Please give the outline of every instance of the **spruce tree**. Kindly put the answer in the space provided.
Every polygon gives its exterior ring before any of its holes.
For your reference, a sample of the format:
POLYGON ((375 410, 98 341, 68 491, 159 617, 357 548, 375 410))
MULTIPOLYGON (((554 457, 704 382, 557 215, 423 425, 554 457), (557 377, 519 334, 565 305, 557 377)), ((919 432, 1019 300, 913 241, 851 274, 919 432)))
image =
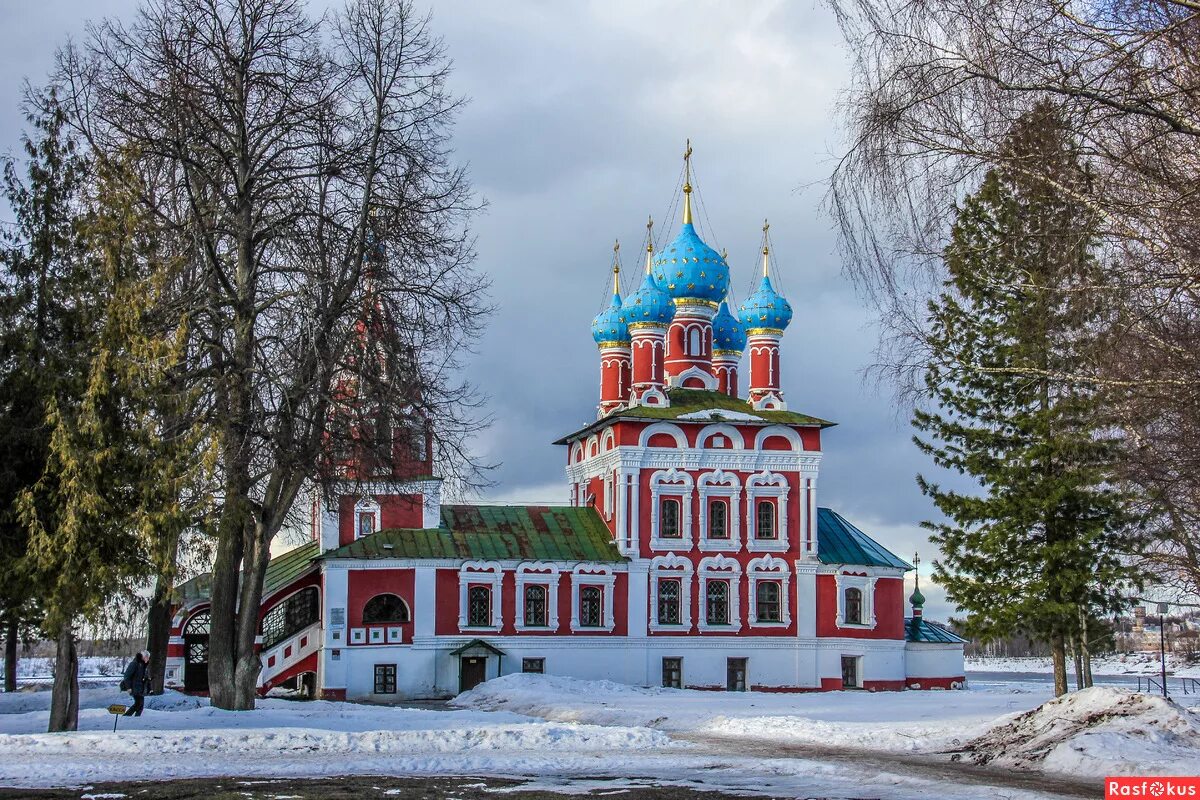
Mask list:
POLYGON ((918 475, 919 485, 947 519, 925 523, 943 554, 935 569, 951 600, 966 612, 966 631, 985 640, 1021 633, 1050 643, 1054 659, 1056 695, 1066 693, 1065 640, 1079 631, 1081 619, 1119 609, 1136 575, 1123 556, 1138 545, 1127 502, 1111 485, 1109 472, 1117 443, 1108 434, 1102 397, 1086 382, 1072 378, 1096 354, 1093 333, 1106 311, 1095 293, 1078 290, 1098 284, 1094 213, 1074 197, 1085 196, 1089 178, 1059 113, 1043 103, 1019 120, 1009 132, 1002 162, 987 172, 978 191, 961 204, 944 257, 948 277, 940 297, 929 304, 928 362, 925 374, 926 407, 914 414, 915 442, 939 466, 971 477, 979 490, 956 492, 918 475))

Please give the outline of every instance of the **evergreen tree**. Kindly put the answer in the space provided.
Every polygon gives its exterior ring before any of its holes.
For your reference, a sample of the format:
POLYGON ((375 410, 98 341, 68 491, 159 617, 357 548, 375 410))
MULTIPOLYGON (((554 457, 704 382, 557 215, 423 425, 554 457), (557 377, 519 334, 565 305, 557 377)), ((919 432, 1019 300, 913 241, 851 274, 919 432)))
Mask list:
POLYGON ((1126 501, 1108 482, 1116 442, 1110 437, 1101 396, 1092 387, 1056 377, 1080 372, 1072 367, 1096 354, 1093 333, 1106 311, 1095 293, 1079 290, 1098 284, 1094 213, 1075 198, 1086 195, 1088 177, 1061 117, 1050 105, 1039 105, 1015 124, 1007 137, 1005 167, 993 168, 960 209, 943 259, 949 275, 940 298, 930 303, 926 395, 931 408, 915 412, 916 444, 940 466, 974 478, 980 491, 956 492, 918 476, 919 484, 947 520, 925 523, 944 556, 935 569, 951 600, 966 612, 967 633, 985 640, 1021 633, 1050 643, 1054 661, 1056 694, 1066 693, 1065 640, 1080 633, 1081 620, 1120 609, 1136 576, 1123 556, 1138 545, 1126 501))

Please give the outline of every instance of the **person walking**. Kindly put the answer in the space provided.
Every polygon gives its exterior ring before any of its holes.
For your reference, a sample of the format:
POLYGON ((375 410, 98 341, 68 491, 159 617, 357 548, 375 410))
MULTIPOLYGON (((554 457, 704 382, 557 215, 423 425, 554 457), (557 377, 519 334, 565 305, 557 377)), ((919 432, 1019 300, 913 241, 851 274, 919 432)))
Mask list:
POLYGON ((133 705, 127 710, 123 716, 141 716, 144 708, 144 697, 150 690, 150 676, 148 670, 150 655, 149 651, 138 652, 124 671, 122 685, 134 699, 133 705))

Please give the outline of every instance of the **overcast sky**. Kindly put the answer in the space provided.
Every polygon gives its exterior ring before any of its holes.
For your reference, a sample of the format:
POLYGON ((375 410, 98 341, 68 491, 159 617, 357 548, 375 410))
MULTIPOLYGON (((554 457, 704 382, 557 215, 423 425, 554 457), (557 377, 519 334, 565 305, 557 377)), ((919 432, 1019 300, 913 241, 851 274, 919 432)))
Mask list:
MULTIPOLYGON (((756 277, 761 220, 770 218, 780 287, 796 311, 783 343, 783 385, 790 408, 839 422, 825 433, 819 498, 908 560, 916 549, 927 563, 937 554, 917 524, 932 513, 913 476, 928 466, 913 447, 905 413, 898 412, 888 391, 863 380, 876 338, 871 313, 842 273, 831 223, 820 207, 827 177, 843 140, 834 107, 847 76, 847 61, 831 13, 813 2, 507 2, 437 4, 433 20, 457 66, 451 87, 471 99, 455 131, 455 146, 489 208, 476 222, 480 267, 492 277, 497 311, 469 367, 469 377, 488 393, 495 424, 475 443, 484 460, 501 463, 490 498, 506 502, 565 502, 564 451, 550 442, 594 418, 598 392, 598 360, 588 324, 608 298, 612 241, 620 237, 631 283, 640 269, 639 248, 647 214, 661 223, 679 179, 684 139, 690 136, 704 212, 699 221, 708 244, 729 250, 734 296, 744 299, 756 277)), ((23 123, 19 105, 22 80, 41 81, 56 47, 82 33, 85 20, 111 15, 128 17, 137 0, 0 0, 0 150, 15 153, 23 123)), ((921 567, 929 617, 945 620, 950 610, 921 567)))

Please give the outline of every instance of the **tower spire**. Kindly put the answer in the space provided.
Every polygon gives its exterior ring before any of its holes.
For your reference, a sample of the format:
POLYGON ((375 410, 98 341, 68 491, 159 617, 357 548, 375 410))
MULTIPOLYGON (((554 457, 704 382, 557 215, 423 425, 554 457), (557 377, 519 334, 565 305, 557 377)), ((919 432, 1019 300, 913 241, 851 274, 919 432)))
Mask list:
POLYGON ((692 213, 690 195, 692 191, 692 187, 690 181, 690 158, 692 154, 692 149, 690 143, 690 137, 686 141, 684 157, 685 165, 685 180, 683 188, 684 196, 683 219, 683 225, 692 224, 692 213))
POLYGON ((620 295, 620 290, 619 275, 620 271, 619 256, 619 240, 615 240, 613 251, 614 252, 613 263, 613 291, 614 295, 620 295))
POLYGON ((763 233, 763 247, 762 252, 763 258, 762 269, 764 278, 768 276, 769 264, 769 243, 768 234, 770 225, 768 221, 764 218, 763 233))
POLYGON ((646 273, 649 274, 651 270, 653 250, 653 219, 650 215, 646 226, 647 230, 646 259, 646 273))

